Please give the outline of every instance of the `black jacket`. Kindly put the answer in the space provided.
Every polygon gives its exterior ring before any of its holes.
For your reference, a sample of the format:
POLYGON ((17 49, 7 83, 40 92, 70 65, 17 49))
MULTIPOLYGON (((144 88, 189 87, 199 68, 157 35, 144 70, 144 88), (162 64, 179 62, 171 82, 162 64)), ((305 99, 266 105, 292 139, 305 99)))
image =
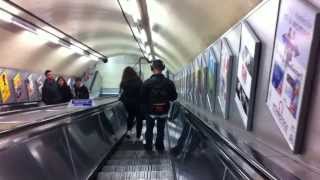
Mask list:
POLYGON ((71 88, 67 85, 63 85, 65 86, 60 86, 59 87, 58 86, 59 90, 61 97, 61 103, 69 102, 73 97, 73 95, 71 91, 71 88))
POLYGON ((89 99, 89 92, 87 87, 83 85, 84 86, 79 87, 79 88, 75 86, 75 98, 78 99, 89 99))
POLYGON ((122 82, 120 85, 120 90, 121 95, 119 100, 125 104, 126 105, 137 105, 137 107, 140 103, 140 93, 143 82, 139 79, 133 79, 135 80, 130 80, 126 82, 122 82))
POLYGON ((60 103, 62 98, 61 97, 58 87, 58 85, 54 80, 50 80, 46 79, 42 88, 42 100, 45 104, 49 105, 56 104, 60 103))
MULTIPOLYGON (((177 94, 175 86, 173 82, 167 78, 162 74, 157 74, 153 75, 143 83, 143 84, 140 95, 141 101, 141 102, 146 108, 147 109, 151 109, 147 107, 152 107, 151 99, 152 99, 151 95, 151 91, 153 87, 159 85, 159 84, 163 84, 164 88, 167 92, 167 96, 164 101, 166 101, 167 105, 169 106, 169 102, 177 99, 177 94)), ((147 113, 151 113, 149 112, 144 112, 147 113)))

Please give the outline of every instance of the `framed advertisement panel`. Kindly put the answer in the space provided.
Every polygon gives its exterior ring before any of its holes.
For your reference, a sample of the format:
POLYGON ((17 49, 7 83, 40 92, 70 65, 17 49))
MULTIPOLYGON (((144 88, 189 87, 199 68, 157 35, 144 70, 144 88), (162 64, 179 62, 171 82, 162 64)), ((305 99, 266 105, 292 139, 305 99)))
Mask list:
POLYGON ((222 39, 221 52, 220 60, 219 77, 218 94, 218 99, 220 106, 222 112, 225 119, 228 119, 229 110, 230 98, 231 82, 233 58, 233 55, 229 45, 227 41, 228 40, 224 38, 222 39))
POLYGON ((4 104, 8 103, 12 94, 11 95, 9 80, 8 73, 7 71, 3 71, 0 75, 0 89, 2 104, 4 104))
POLYGON ((283 1, 281 5, 274 49, 272 67, 270 77, 268 92, 267 103, 272 115, 289 146, 295 153, 299 152, 303 135, 304 124, 306 120, 308 101, 308 94, 311 93, 311 85, 314 72, 315 63, 317 59, 317 53, 319 41, 319 11, 308 3, 304 1, 294 0, 289 1, 283 1))
POLYGON ((251 128, 254 109, 255 89, 258 70, 260 51, 261 43, 259 39, 251 28, 248 23, 244 21, 242 24, 241 37, 241 42, 238 62, 236 84, 236 88, 235 101, 240 114, 242 120, 246 129, 248 130, 251 128))
POLYGON ((209 47, 207 50, 206 54, 207 62, 207 84, 207 97, 208 107, 211 112, 214 112, 215 110, 216 88, 217 90, 217 60, 216 56, 212 47, 209 47))

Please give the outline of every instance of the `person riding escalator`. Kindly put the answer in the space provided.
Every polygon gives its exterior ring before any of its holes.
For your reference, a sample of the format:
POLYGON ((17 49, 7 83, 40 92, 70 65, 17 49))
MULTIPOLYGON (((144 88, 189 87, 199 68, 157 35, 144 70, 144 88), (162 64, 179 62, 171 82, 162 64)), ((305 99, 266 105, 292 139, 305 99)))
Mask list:
MULTIPOLYGON (((143 118, 140 109, 140 92, 142 85, 142 81, 135 71, 132 67, 126 67, 123 72, 122 77, 122 79, 120 85, 120 98, 119 100, 123 103, 126 108, 128 112, 127 125, 127 129, 130 135, 130 133, 134 125, 134 119, 136 119, 136 141, 140 141, 142 129, 142 122, 143 118)), ((130 137, 128 134, 127 137, 130 137)))

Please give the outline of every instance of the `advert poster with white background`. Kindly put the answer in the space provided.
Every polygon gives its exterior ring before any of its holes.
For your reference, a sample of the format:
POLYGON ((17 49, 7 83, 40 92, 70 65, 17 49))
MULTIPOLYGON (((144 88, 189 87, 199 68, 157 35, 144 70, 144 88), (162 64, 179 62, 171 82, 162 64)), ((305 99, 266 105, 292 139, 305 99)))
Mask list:
POLYGON ((301 119, 300 115, 302 106, 301 105, 306 84, 308 64, 314 59, 310 59, 313 40, 314 40, 314 32, 316 27, 319 28, 316 24, 316 19, 318 12, 307 2, 295 0, 285 1, 281 5, 279 20, 273 57, 273 61, 268 93, 267 104, 276 122, 289 145, 292 150, 295 150, 298 127, 301 121, 305 121, 305 119, 301 119))
POLYGON ((254 97, 258 68, 260 45, 260 41, 253 31, 248 23, 245 21, 242 23, 241 42, 238 65, 237 69, 236 88, 235 101, 241 116, 243 122, 246 129, 248 130, 251 124, 253 112, 254 97))
POLYGON ((228 117, 230 95, 231 85, 232 66, 233 56, 232 52, 228 43, 226 39, 223 39, 222 41, 221 56, 220 60, 219 81, 218 95, 218 99, 224 118, 227 119, 228 117))

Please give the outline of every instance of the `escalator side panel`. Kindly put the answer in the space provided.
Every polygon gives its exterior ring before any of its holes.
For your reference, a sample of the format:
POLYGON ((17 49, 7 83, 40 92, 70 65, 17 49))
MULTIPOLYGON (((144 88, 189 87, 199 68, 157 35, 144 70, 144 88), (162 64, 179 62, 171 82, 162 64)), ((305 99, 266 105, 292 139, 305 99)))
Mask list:
POLYGON ((45 180, 55 180, 57 179, 62 180, 66 180, 77 179, 74 170, 72 166, 72 161, 68 149, 67 143, 62 128, 56 128, 37 136, 30 139, 25 143, 30 153, 36 162, 38 163, 46 177, 45 180))
POLYGON ((68 125, 67 129, 70 146, 70 148, 76 171, 78 171, 79 180, 86 179, 91 172, 98 164, 107 151, 111 149, 112 144, 108 144, 104 137, 99 121, 99 116, 95 115, 90 117, 89 119, 80 120, 75 123, 68 125))
POLYGON ((0 156, 0 168, 1 180, 22 180, 20 179, 28 180, 41 179, 45 179, 45 174, 43 173, 41 168, 37 162, 35 162, 25 145, 21 144, 7 149, 3 151, 1 151, 0 156))

